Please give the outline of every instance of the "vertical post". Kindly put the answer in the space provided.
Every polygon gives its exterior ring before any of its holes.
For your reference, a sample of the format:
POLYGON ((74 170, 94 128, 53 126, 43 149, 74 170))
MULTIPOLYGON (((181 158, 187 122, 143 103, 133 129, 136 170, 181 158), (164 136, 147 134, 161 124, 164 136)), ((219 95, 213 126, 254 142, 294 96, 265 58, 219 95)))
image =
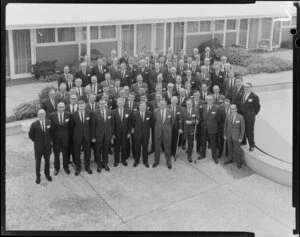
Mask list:
POLYGON ((223 42, 223 48, 225 48, 226 42, 226 35, 227 23, 227 19, 225 19, 224 26, 223 42))
POLYGON ((151 50, 153 53, 155 46, 156 48, 156 24, 154 23, 152 24, 151 25, 151 50))
POLYGON ((166 49, 166 38, 167 40, 166 36, 166 32, 167 24, 168 23, 164 22, 164 38, 163 51, 163 55, 165 55, 166 49))
POLYGON ((247 30, 246 45, 246 49, 250 48, 249 47, 249 37, 250 33, 249 35, 250 31, 250 20, 248 17, 247 22, 247 30))
POLYGON ((282 21, 280 21, 279 24, 280 24, 279 31, 279 47, 280 47, 282 39, 282 21))
POLYGON ((187 21, 185 21, 184 24, 184 30, 183 45, 183 51, 184 55, 186 55, 186 51, 187 37, 187 21))
POLYGON ((134 55, 137 55, 137 26, 138 25, 134 24, 134 55))
POLYGON ((273 37, 274 31, 274 25, 275 27, 274 19, 276 18, 272 17, 271 20, 270 35, 270 51, 274 50, 273 49, 273 39, 274 35, 273 37))
POLYGON ((171 22, 171 36, 170 47, 172 52, 174 52, 174 22, 171 22))
POLYGON ((82 59, 81 58, 80 55, 81 57, 81 50, 82 34, 82 27, 77 27, 75 28, 76 36, 76 41, 78 44, 78 60, 82 59))
POLYGON ((236 26, 236 45, 239 45, 239 41, 240 27, 240 19, 237 19, 236 22, 237 23, 236 26))
POLYGON ((215 27, 215 20, 212 20, 211 23, 211 29, 212 35, 212 39, 214 39, 215 27))
POLYGON ((117 46, 117 52, 119 59, 122 55, 122 38, 121 25, 116 25, 116 30, 117 46))
POLYGON ((36 37, 35 36, 35 31, 37 30, 33 29, 30 29, 30 36, 31 52, 31 64, 35 64, 36 62, 36 46, 35 48, 36 44, 35 42, 36 37))
POLYGON ((59 42, 58 41, 58 28, 55 28, 55 43, 59 42))
POLYGON ((90 24, 87 24, 86 29, 86 40, 87 48, 86 46, 87 50, 87 55, 90 55, 91 54, 91 50, 90 35, 90 24))
POLYGON ((8 37, 9 53, 10 69, 10 75, 11 79, 14 79, 15 74, 15 70, 14 55, 13 41, 13 37, 12 30, 8 30, 7 33, 8 33, 8 37))
POLYGON ((262 29, 262 18, 259 18, 258 31, 258 41, 262 39, 262 33, 261 35, 262 29))

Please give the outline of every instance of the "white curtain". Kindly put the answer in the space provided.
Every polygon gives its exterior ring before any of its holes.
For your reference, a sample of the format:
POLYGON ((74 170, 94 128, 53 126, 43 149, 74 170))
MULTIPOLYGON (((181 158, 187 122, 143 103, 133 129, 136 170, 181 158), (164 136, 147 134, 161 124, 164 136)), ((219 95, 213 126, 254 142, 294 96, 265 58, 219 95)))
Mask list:
POLYGON ((127 51, 130 55, 133 55, 134 47, 134 25, 122 25, 122 49, 123 51, 127 51))
POLYGON ((101 39, 105 39, 116 38, 116 26, 112 25, 114 26, 101 26, 101 39))
POLYGON ((164 46, 164 23, 157 23, 156 26, 156 48, 159 50, 163 50, 164 46))
POLYGON ((47 29, 38 29, 36 30, 37 36, 37 43, 51 43, 55 42, 55 29, 53 28, 49 28, 47 29))
POLYGON ((181 50, 183 49, 183 41, 184 27, 184 23, 182 22, 177 22, 175 23, 174 24, 174 51, 172 51, 176 54, 181 50))
POLYGON ((252 19, 250 20, 249 37, 249 43, 248 47, 249 49, 253 49, 257 48, 258 32, 259 19, 252 19))
POLYGON ((261 39, 270 39, 271 37, 271 30, 270 30, 272 26, 272 18, 263 18, 262 21, 261 35, 261 39))
POLYGON ((247 19, 241 19, 240 21, 240 25, 239 40, 239 45, 245 47, 246 47, 247 35, 247 30, 248 24, 247 19))
POLYGON ((144 47, 146 48, 146 51, 150 51, 151 49, 151 24, 141 24, 137 25, 137 53, 141 52, 144 47))
POLYGON ((272 45, 275 46, 279 45, 280 31, 280 21, 275 21, 277 22, 274 22, 273 39, 272 45))
POLYGON ((9 52, 9 46, 8 37, 8 33, 6 30, 6 76, 10 76, 10 67, 9 52))
POLYGON ((75 28, 73 27, 69 27, 71 28, 58 28, 58 42, 64 42, 71 41, 75 41, 75 28))
POLYGON ((13 46, 14 52, 15 72, 16 74, 20 74, 27 73, 31 72, 31 53, 30 34, 30 30, 13 30, 13 46))
POLYGON ((166 23, 166 49, 170 48, 171 44, 171 23, 166 23))
POLYGON ((99 33, 98 35, 99 27, 97 26, 91 26, 90 29, 90 38, 91 40, 95 40, 99 38, 99 33))

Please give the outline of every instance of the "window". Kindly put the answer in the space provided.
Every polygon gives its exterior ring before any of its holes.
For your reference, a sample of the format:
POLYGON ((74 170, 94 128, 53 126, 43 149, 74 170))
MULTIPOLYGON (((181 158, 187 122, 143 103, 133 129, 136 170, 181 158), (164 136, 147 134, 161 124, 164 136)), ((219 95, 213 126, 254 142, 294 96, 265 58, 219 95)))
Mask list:
POLYGON ((81 29, 81 33, 82 39, 84 42, 86 39, 86 27, 82 27, 81 29))
POLYGON ((290 26, 290 21, 282 21, 282 26, 290 26))
POLYGON ((188 22, 187 25, 187 33, 191 33, 198 32, 199 30, 199 23, 198 21, 194 21, 192 22, 188 22))
POLYGON ((116 38, 116 26, 114 25, 110 25, 112 26, 101 26, 101 39, 107 39, 116 38))
POLYGON ((157 23, 156 26, 156 48, 159 48, 157 49, 162 50, 164 47, 164 23, 157 23))
POLYGON ((200 32, 210 32, 210 30, 211 26, 210 28, 211 22, 209 21, 201 21, 200 24, 200 32))
POLYGON ((58 42, 62 42, 75 41, 75 28, 71 27, 72 28, 58 28, 58 42))
POLYGON ((54 43, 55 41, 55 29, 53 28, 48 28, 46 29, 38 29, 36 30, 37 38, 37 43, 54 43))
POLYGON ((296 16, 293 16, 291 21, 291 25, 296 26, 296 16))
POLYGON ((236 20, 227 20, 227 22, 226 29, 229 30, 236 30, 236 20))
POLYGON ((91 26, 90 29, 90 36, 91 40, 95 40, 99 38, 99 34, 98 30, 99 32, 99 27, 97 26, 91 26))
POLYGON ((215 23, 215 31, 224 31, 224 20, 216 20, 215 23))
POLYGON ((133 55, 134 47, 134 25, 122 25, 122 50, 125 51, 125 50, 129 52, 129 54, 133 55))
POLYGON ((147 51, 151 50, 151 24, 138 24, 137 27, 137 53, 141 52, 144 49, 142 48, 146 48, 147 51))

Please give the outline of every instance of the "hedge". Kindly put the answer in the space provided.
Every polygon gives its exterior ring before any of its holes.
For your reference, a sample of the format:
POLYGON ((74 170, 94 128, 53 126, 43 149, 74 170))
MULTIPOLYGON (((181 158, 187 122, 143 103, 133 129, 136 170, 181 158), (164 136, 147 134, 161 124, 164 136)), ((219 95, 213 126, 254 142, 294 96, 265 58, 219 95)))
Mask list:
POLYGON ((282 41, 281 44, 281 46, 279 47, 289 49, 293 49, 293 41, 291 40, 285 40, 287 41, 282 41))
POLYGON ((237 65, 246 66, 244 65, 243 65, 243 61, 245 61, 247 59, 252 57, 252 56, 245 48, 239 47, 228 47, 224 48, 219 48, 215 50, 215 55, 217 60, 220 60, 222 56, 226 56, 227 58, 227 60, 230 64, 237 65))
POLYGON ((20 120, 32 118, 37 116, 37 113, 40 108, 40 101, 37 99, 32 101, 23 103, 14 108, 13 112, 16 117, 16 120, 20 120))

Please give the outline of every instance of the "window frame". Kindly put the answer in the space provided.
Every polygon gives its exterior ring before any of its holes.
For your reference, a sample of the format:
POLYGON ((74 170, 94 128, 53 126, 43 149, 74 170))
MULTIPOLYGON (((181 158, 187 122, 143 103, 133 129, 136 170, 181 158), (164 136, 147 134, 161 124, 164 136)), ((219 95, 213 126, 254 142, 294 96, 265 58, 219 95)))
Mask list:
MULTIPOLYGON (((92 25, 89 27, 97 27, 98 31, 98 37, 99 38, 95 39, 90 38, 90 42, 92 43, 99 42, 104 42, 117 41, 117 25, 92 25), (113 38, 101 38, 101 27, 104 26, 114 26, 115 28, 115 37, 113 38)), ((86 43, 86 38, 84 41, 82 38, 82 42, 86 43)))
POLYGON ((76 27, 50 27, 52 28, 46 27, 48 28, 44 27, 46 28, 37 28, 33 30, 35 30, 34 39, 35 45, 36 47, 53 46, 67 45, 71 45, 78 44, 78 38, 76 32, 76 27), (40 43, 37 40, 37 31, 42 29, 54 29, 54 34, 55 40, 54 42, 40 43), (61 28, 74 28, 74 32, 75 36, 74 41, 61 41, 63 42, 58 41, 58 29, 61 28))

